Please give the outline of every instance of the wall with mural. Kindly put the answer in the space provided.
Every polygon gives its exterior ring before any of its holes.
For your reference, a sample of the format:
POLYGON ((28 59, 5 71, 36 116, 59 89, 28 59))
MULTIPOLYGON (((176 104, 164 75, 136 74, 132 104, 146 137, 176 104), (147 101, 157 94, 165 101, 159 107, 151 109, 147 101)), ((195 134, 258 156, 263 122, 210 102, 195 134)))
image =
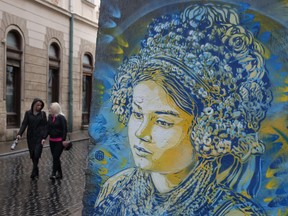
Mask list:
POLYGON ((220 1, 165 0, 104 0, 101 4, 93 89, 93 97, 89 132, 92 142, 87 165, 83 215, 207 215, 288 215, 288 163, 288 75, 288 0, 220 1))

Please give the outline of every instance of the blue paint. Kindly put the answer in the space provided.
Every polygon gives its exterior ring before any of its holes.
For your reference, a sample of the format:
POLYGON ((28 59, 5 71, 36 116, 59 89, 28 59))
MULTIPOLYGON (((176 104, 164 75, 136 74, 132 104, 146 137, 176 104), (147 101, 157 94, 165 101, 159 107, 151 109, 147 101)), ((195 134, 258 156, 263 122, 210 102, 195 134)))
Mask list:
POLYGON ((282 196, 278 196, 275 198, 270 202, 269 202, 268 206, 271 207, 275 207, 288 206, 288 196, 286 195, 280 195, 282 196))
POLYGON ((263 43, 267 43, 269 40, 271 36, 271 32, 267 32, 269 31, 265 32, 264 31, 261 35, 260 33, 259 40, 263 43))
MULTIPOLYGON (((83 200, 89 210, 87 215, 91 214, 95 200, 99 191, 99 186, 107 179, 122 170, 134 166, 131 154, 128 150, 129 147, 126 129, 121 129, 116 116, 110 113, 111 104, 109 100, 109 94, 114 81, 114 77, 118 72, 119 62, 113 62, 113 56, 101 51, 108 51, 105 48, 115 42, 115 37, 119 32, 123 32, 123 39, 129 38, 129 47, 123 49, 124 53, 120 58, 133 53, 133 49, 137 50, 138 44, 137 38, 133 38, 132 33, 138 33, 139 28, 135 28, 137 32, 128 31, 129 28, 134 28, 133 24, 139 19, 147 23, 156 15, 163 13, 163 9, 157 11, 157 3, 164 5, 172 2, 170 1, 146 1, 136 1, 139 5, 139 12, 143 7, 148 12, 136 15, 131 11, 125 9, 132 5, 137 3, 135 2, 130 2, 121 8, 121 1, 107 1, 102 2, 107 10, 102 10, 106 17, 99 24, 100 28, 106 27, 108 31, 98 31, 101 33, 97 44, 97 52, 98 58, 96 62, 95 68, 94 78, 100 81, 104 88, 103 90, 97 90, 97 99, 101 98, 102 104, 97 113, 97 117, 91 116, 91 124, 89 128, 89 134, 97 143, 89 156, 88 168, 91 175, 87 180, 90 185, 83 200), (100 177, 97 171, 102 168, 108 170, 108 174, 100 177), (103 149, 109 153, 111 157, 106 157, 103 153, 103 149), (126 27, 125 31, 121 29, 122 21, 126 27), (122 168, 122 162, 127 158, 127 163, 122 168), (107 160, 107 164, 103 165, 103 159, 107 160), (149 9, 149 3, 151 6, 153 2, 153 8, 149 9), (126 11, 126 18, 122 11, 126 11), (109 31, 111 35, 104 35, 109 31), (115 32, 111 31, 114 27, 115 32)), ((242 183, 247 173, 242 172, 236 183, 243 188, 259 203, 264 207, 268 215, 276 215, 277 211, 283 207, 288 206, 286 189, 287 185, 286 181, 288 174, 287 163, 282 151, 283 145, 287 144, 279 141, 280 135, 279 131, 275 131, 275 134, 265 134, 261 138, 267 148, 263 155, 257 155, 256 161, 250 164, 246 164, 244 168, 249 170, 249 166, 256 166, 255 173, 252 177, 250 183, 242 183), (263 187, 275 178, 280 182, 279 188, 269 190, 263 187), (265 175, 268 169, 277 169, 274 175, 268 179, 265 175), (268 204, 263 201, 264 199, 272 196, 272 201, 268 204)), ((270 58, 266 60, 271 76, 271 86, 283 95, 287 95, 287 92, 281 92, 281 88, 287 86, 284 81, 287 77, 287 72, 282 70, 287 68, 287 64, 275 55, 272 54, 270 58)), ((260 31, 260 22, 254 23, 254 8, 250 8, 249 4, 244 3, 240 3, 239 11, 245 19, 241 21, 254 35, 258 35, 260 31), (250 14, 247 14, 247 9, 251 9, 250 14)), ((272 120, 285 114, 287 103, 273 101, 272 108, 267 115, 272 120)), ((229 168, 233 163, 233 157, 227 155, 222 158, 222 166, 219 171, 220 173, 229 168)), ((258 38, 263 43, 269 43, 274 31, 261 33, 258 38)), ((206 24, 199 22, 201 15, 198 15, 198 22, 194 23, 199 29, 203 28, 206 24)), ((167 18, 176 22, 180 21, 177 16, 172 16, 167 18)), ((179 6, 176 10, 173 4, 171 11, 181 11, 179 6)), ((120 212, 115 205, 115 216, 120 212)), ((206 65, 213 65, 213 61, 208 61, 206 65)), ((208 54, 204 53, 203 56, 209 58, 208 54)), ((238 107, 242 104, 234 104, 238 107)), ((279 130, 285 133, 281 127, 279 130)), ((220 44, 219 40, 214 42, 220 44)), ((147 44, 141 43, 144 47, 147 44)), ((238 187, 234 186, 237 192, 238 187)), ((169 215, 167 212, 162 215, 169 215)), ((170 34, 168 30, 165 34, 170 34)), ((229 112, 225 109, 225 114, 229 112)), ((189 193, 185 195, 189 198, 189 193)), ((213 129, 217 126, 214 124, 213 129)), ((218 109, 215 105, 214 109, 218 109)))
POLYGON ((114 39, 114 37, 110 35, 102 35, 98 37, 100 38, 99 39, 100 41, 98 42, 105 44, 106 43, 107 44, 111 43, 114 39))
POLYGON ((112 20, 107 20, 106 22, 102 23, 103 27, 106 28, 113 28, 117 26, 116 22, 115 22, 112 20))
POLYGON ((273 169, 278 169, 284 167, 288 166, 287 165, 287 158, 286 160, 285 156, 281 156, 277 158, 271 163, 270 168, 273 169))
POLYGON ((99 150, 95 152, 95 156, 96 160, 101 161, 104 159, 104 152, 100 150, 99 150))
MULTIPOLYGON (((265 143, 269 143, 274 142, 278 139, 279 139, 280 136, 277 134, 265 134, 262 138, 265 143)), ((279 145, 279 143, 275 143, 274 145, 279 145)))

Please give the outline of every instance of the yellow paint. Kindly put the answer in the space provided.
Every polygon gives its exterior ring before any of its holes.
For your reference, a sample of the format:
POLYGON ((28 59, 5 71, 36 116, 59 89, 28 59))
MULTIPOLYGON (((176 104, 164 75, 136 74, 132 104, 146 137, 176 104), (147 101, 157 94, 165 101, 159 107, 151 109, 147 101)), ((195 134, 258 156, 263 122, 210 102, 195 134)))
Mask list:
POLYGON ((98 169, 99 176, 100 175, 106 175, 108 173, 108 169, 104 168, 102 168, 98 169))
POLYGON ((127 48, 129 47, 129 45, 127 41, 125 40, 123 39, 125 38, 119 37, 117 39, 117 43, 121 46, 127 48))
POLYGON ((106 157, 111 158, 112 158, 112 156, 109 152, 104 149, 101 149, 101 150, 104 154, 106 157))
POLYGON ((251 195, 246 192, 248 191, 242 191, 241 194, 246 197, 251 199, 251 195))
POLYGON ((121 162, 121 166, 120 164, 121 168, 124 168, 127 163, 127 160, 125 159, 124 158, 121 162))
MULTIPOLYGON (((284 86, 286 87, 280 87, 276 90, 279 90, 280 93, 278 97, 275 98, 275 101, 278 102, 287 102, 288 100, 288 95, 283 94, 288 92, 288 86, 284 86)), ((285 83, 287 83, 287 80, 285 80, 285 83)))
POLYGON ((245 213, 241 211, 236 209, 237 210, 232 210, 230 211, 226 214, 224 215, 229 216, 244 216, 248 215, 246 214, 245 213))
POLYGON ((113 60, 111 61, 118 62, 122 61, 122 58, 118 57, 115 57, 111 59, 113 60))
POLYGON ((279 186, 279 182, 276 178, 272 178, 274 179, 270 179, 272 180, 270 181, 269 182, 266 186, 267 189, 277 189, 279 186))
POLYGON ((281 97, 276 98, 276 101, 279 102, 287 102, 288 100, 288 96, 283 94, 282 96, 281 94, 281 97))
POLYGON ((279 209, 277 215, 280 216, 288 216, 288 207, 287 209, 286 207, 285 212, 283 210, 283 213, 281 209, 279 209))
POLYGON ((274 199, 272 197, 268 197, 264 199, 264 202, 268 203, 272 201, 274 199))
POLYGON ((108 163, 107 160, 102 160, 101 163, 102 165, 106 165, 108 163))
POLYGON ((113 54, 123 55, 124 53, 123 49, 120 47, 112 47, 110 53, 113 54))
POLYGON ((282 0, 283 7, 288 7, 288 0, 282 0))
MULTIPOLYGON (((283 132, 284 133, 288 133, 284 131, 287 131, 286 127, 287 125, 287 119, 283 117, 284 116, 280 114, 279 117, 272 119, 267 119, 267 118, 262 122, 260 131, 260 137, 269 134, 277 134, 279 135, 278 132, 273 128, 276 128, 283 132)), ((285 139, 281 136, 280 135, 279 137, 277 141, 278 142, 284 143, 281 149, 277 155, 275 155, 275 159, 277 156, 278 158, 280 154, 288 153, 288 144, 285 139)), ((270 145, 266 145, 267 150, 270 150, 268 149, 272 148, 274 147, 270 145)))
POLYGON ((127 127, 123 124, 119 124, 115 127, 115 131, 116 133, 120 132, 125 128, 127 127))
POLYGON ((267 172, 266 173, 266 178, 272 178, 276 172, 278 170, 268 168, 267 172))

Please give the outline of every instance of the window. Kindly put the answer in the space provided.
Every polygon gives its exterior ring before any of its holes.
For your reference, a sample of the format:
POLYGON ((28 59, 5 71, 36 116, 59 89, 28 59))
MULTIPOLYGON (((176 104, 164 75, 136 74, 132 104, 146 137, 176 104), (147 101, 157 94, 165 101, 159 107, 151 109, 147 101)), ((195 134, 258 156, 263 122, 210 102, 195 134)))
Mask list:
POLYGON ((48 84, 48 104, 50 104, 53 102, 59 102, 59 81, 60 61, 60 49, 57 43, 52 43, 49 48, 49 65, 48 84))
POLYGON ((21 91, 21 73, 22 51, 22 39, 20 35, 15 29, 7 33, 7 48, 6 79, 6 96, 7 128, 20 127, 20 113, 21 91))
POLYGON ((82 125, 88 125, 89 123, 90 113, 90 109, 92 90, 92 81, 93 63, 92 58, 90 54, 85 54, 83 57, 83 64, 82 68, 83 72, 82 89, 82 125))

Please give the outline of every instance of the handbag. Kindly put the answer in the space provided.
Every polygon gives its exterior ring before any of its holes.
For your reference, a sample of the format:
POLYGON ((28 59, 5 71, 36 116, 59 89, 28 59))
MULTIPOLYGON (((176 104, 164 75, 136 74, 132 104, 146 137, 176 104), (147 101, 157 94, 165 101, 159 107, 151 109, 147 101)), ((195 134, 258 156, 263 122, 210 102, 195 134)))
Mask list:
POLYGON ((64 150, 68 150, 67 151, 71 149, 73 145, 71 140, 70 139, 68 135, 68 140, 62 141, 62 144, 64 148, 64 150))

